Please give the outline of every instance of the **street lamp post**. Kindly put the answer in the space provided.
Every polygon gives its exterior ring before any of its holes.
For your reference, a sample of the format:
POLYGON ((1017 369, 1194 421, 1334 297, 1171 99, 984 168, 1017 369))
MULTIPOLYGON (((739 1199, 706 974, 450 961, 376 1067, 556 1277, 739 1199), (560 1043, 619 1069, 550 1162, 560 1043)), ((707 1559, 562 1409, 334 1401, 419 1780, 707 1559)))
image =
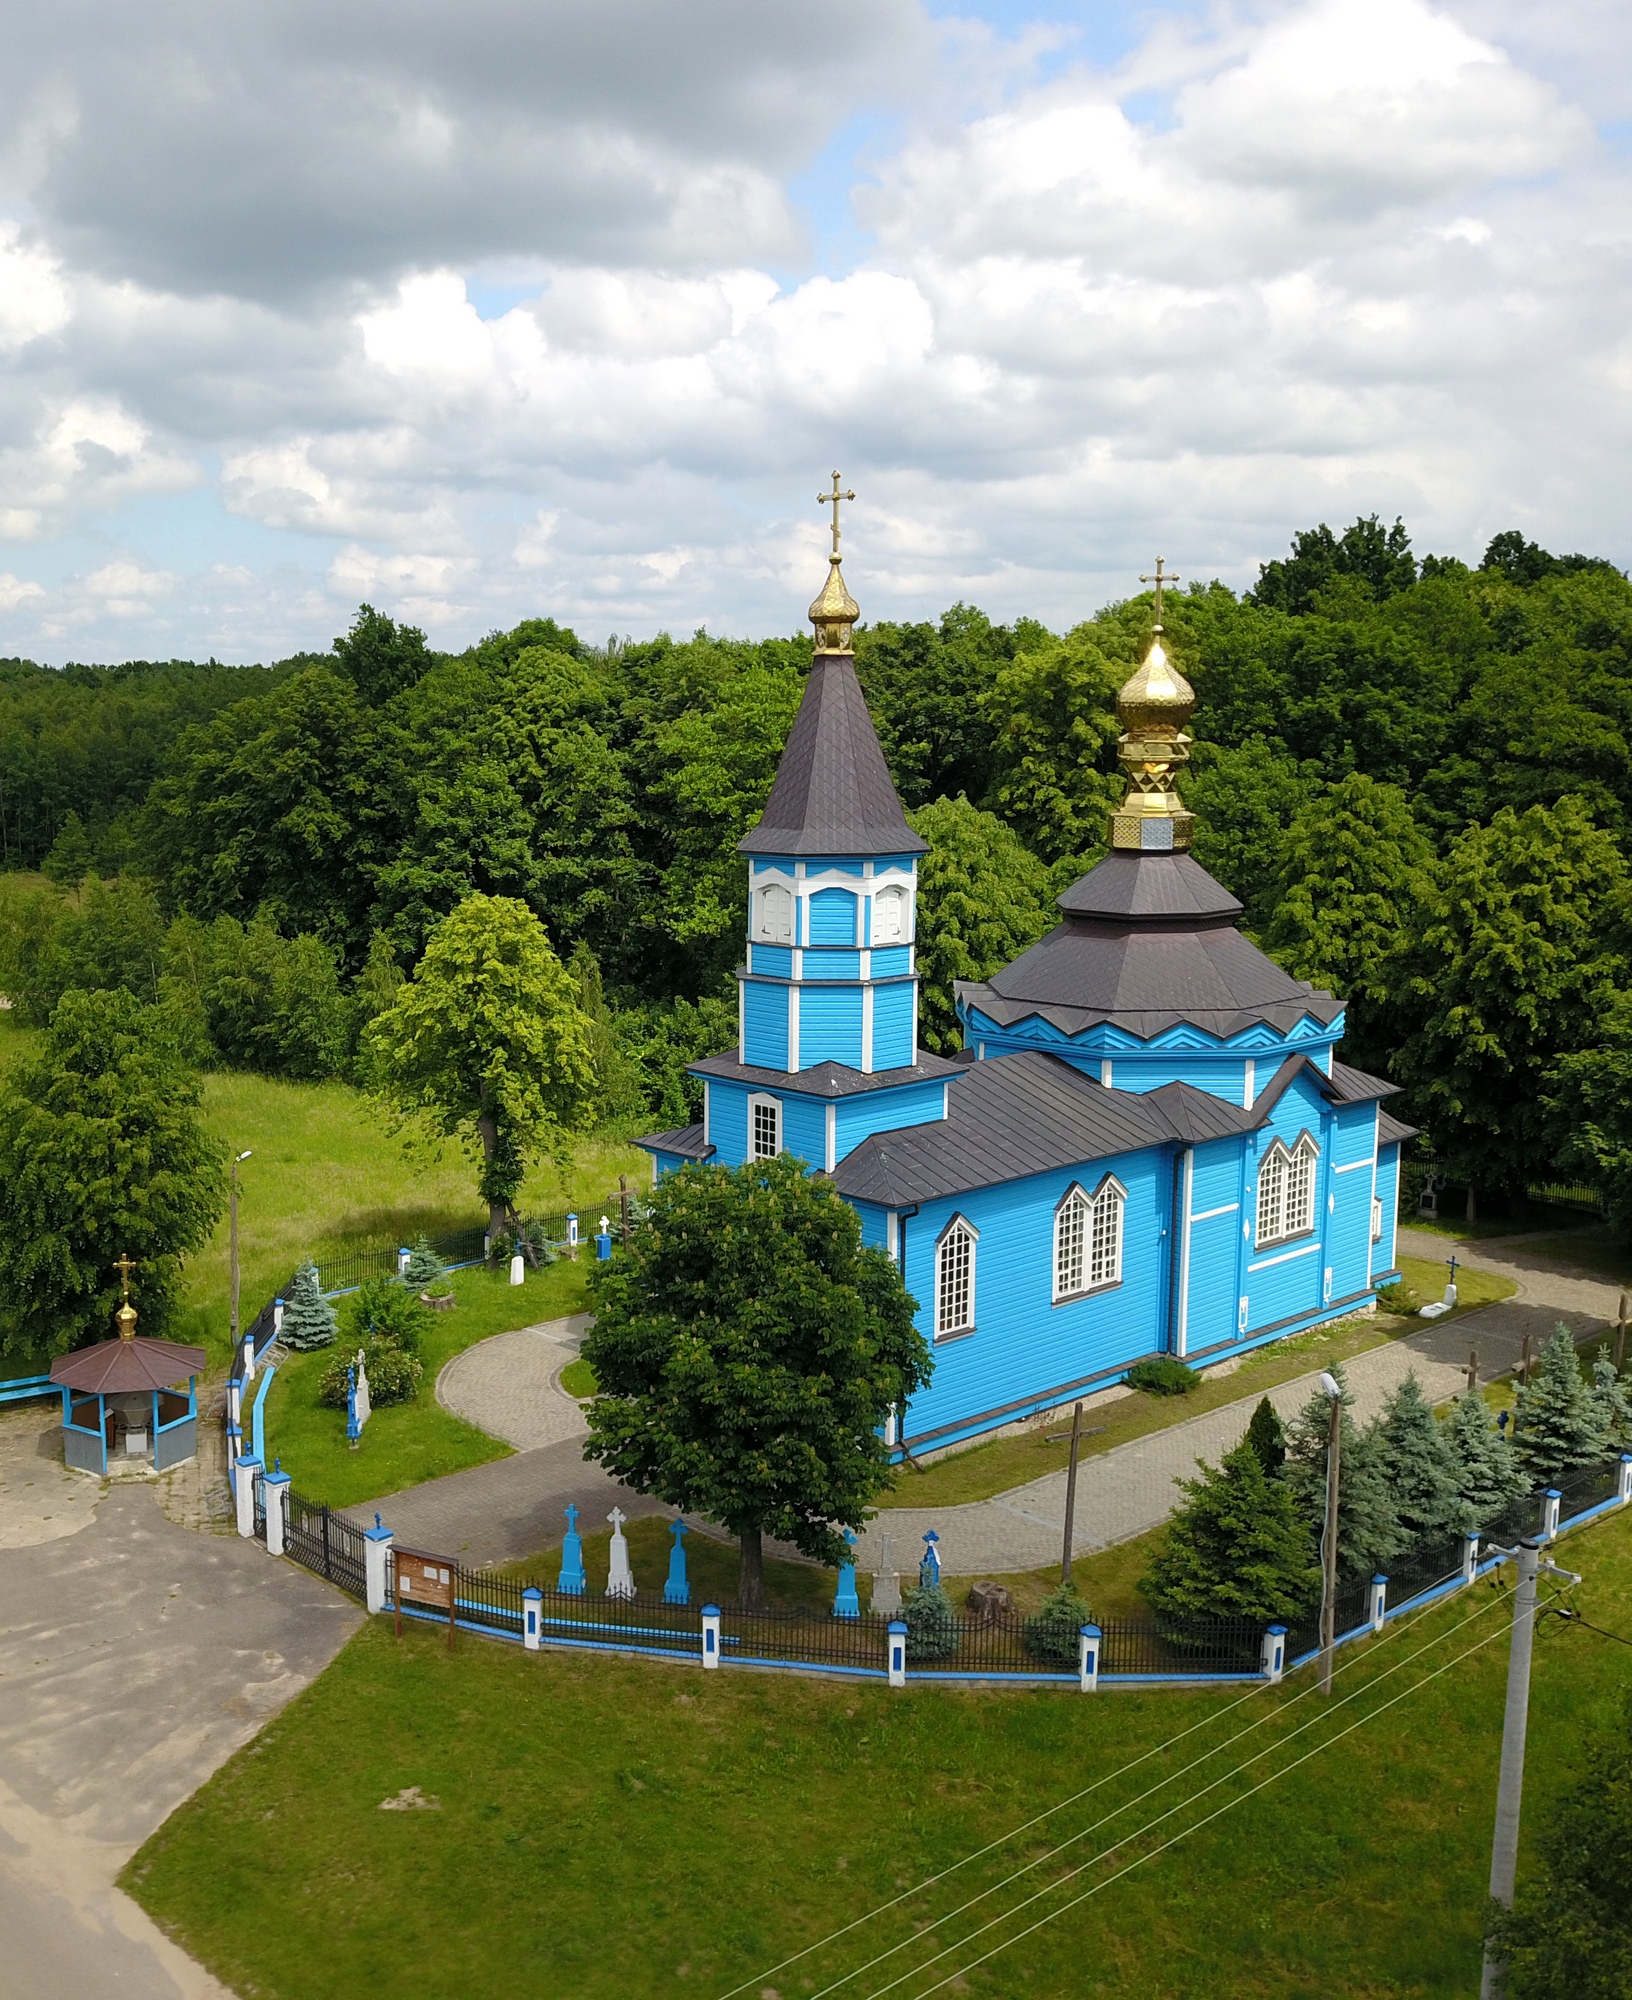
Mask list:
POLYGON ((1320 1687, 1323 1694, 1331 1694, 1335 1640, 1342 1400, 1343 1388, 1329 1372, 1320 1373, 1319 1387, 1329 1400, 1329 1418, 1321 1622, 1320 1687))
POLYGON ((235 1350, 239 1339, 240 1285, 238 1230, 238 1166, 253 1155, 247 1149, 232 1159, 230 1171, 229 1217, 230 1311, 231 1342, 235 1350))

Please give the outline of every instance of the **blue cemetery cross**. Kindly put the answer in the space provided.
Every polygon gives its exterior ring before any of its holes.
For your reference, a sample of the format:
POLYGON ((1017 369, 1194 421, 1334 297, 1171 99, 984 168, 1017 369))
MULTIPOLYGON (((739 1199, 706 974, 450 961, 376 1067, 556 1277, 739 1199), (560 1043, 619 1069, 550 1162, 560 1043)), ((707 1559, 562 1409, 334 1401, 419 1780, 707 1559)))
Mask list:
POLYGON ((357 1420, 355 1368, 347 1366, 347 1438, 354 1448, 361 1436, 361 1427, 357 1420))
POLYGON ((937 1546, 939 1539, 937 1531, 930 1529, 924 1536, 926 1550, 920 1566, 919 1581, 920 1588, 935 1588, 941 1584, 941 1563, 937 1546))
POLYGON ((581 1538, 577 1531, 578 1508, 570 1503, 565 1510, 568 1527, 563 1543, 561 1567, 557 1587, 560 1593, 580 1595, 585 1592, 586 1585, 581 1538))
POLYGON ((1455 1284, 1457 1270, 1460 1268, 1459 1262, 1453 1253, 1447 1260, 1451 1284, 1455 1284))
POLYGON ((690 1594, 683 1541, 687 1528, 683 1519, 676 1519, 668 1529, 674 1539, 664 1597, 666 1602, 679 1605, 689 1605, 690 1594))
POLYGON ((856 1582, 856 1565, 852 1554, 858 1539, 855 1533, 847 1529, 843 1536, 851 1555, 839 1567, 833 1609, 834 1617, 856 1618, 861 1615, 856 1582))

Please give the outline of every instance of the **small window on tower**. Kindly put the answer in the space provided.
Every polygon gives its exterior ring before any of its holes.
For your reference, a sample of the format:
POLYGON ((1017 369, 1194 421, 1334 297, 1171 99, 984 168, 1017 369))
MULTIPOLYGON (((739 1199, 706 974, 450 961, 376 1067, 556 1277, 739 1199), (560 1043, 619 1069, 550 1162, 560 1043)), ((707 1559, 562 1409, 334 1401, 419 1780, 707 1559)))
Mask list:
POLYGON ((777 1157, 781 1150, 780 1104, 775 1098, 756 1096, 750 1099, 750 1157, 756 1161, 777 1157))
POLYGON ((777 944, 791 944, 793 939, 793 895, 786 887, 772 884, 757 891, 754 900, 755 919, 753 933, 755 941, 777 944))
POLYGON ((907 928, 906 918, 907 902, 906 892, 900 888, 888 888, 879 892, 874 898, 872 940, 874 946, 899 942, 905 937, 907 928))

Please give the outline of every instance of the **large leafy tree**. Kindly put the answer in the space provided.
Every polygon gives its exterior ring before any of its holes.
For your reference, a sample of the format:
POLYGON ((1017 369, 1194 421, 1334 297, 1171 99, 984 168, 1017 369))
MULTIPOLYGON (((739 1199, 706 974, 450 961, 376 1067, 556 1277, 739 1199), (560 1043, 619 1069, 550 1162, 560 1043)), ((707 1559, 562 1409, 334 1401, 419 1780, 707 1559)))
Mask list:
POLYGON ((1184 800, 1195 816, 1193 850, 1196 860, 1244 904, 1244 925, 1259 934, 1273 917, 1282 893, 1288 827, 1308 799, 1315 781, 1314 768, 1301 766, 1286 753, 1255 737, 1235 748, 1199 742, 1182 783, 1184 800))
POLYGON ((792 1542, 814 1560, 842 1560, 841 1528, 860 1528, 891 1475, 881 1431, 891 1406, 903 1404, 929 1380, 931 1359, 895 1265, 881 1250, 863 1247, 857 1213, 789 1156, 736 1169, 701 1167, 665 1176, 653 1193, 649 1221, 634 1230, 628 1250, 595 1272, 595 1324, 583 1348, 600 1384, 585 1452, 635 1489, 716 1520, 740 1538, 742 1599, 752 1606, 762 1599, 762 1538, 767 1534, 792 1542))
POLYGON ((0 1355, 45 1360, 108 1331, 121 1294, 114 1261, 127 1254, 138 1267, 133 1281, 144 1334, 163 1335, 175 1315, 182 1258, 206 1244, 225 1204, 225 1149, 205 1132, 198 1079, 180 1060, 165 1016, 121 989, 63 995, 37 1056, 13 1068, 0 1083, 0 1310, 0 1355))
POLYGON ((1107 838, 1107 813, 1127 789, 1115 761, 1120 729, 1115 710, 1116 693, 1132 671, 1132 662, 1101 643, 1112 638, 1085 624, 1062 639, 1046 638, 1018 655, 997 676, 984 702, 993 737, 991 789, 986 800, 1047 862, 1102 851, 1107 838))
POLYGON ((919 1040, 929 1050, 950 1055, 963 1045, 955 1010, 954 981, 987 978, 1060 921, 1054 898, 1063 881, 1027 850, 1009 826, 961 798, 938 800, 908 816, 930 849, 919 863, 916 964, 920 975, 919 1040))
POLYGON ((1391 1053, 1390 989, 1399 976, 1399 965, 1428 896, 1433 856, 1402 791, 1353 772, 1305 806, 1292 821, 1281 856, 1282 892, 1265 936, 1269 949, 1290 972, 1347 1000, 1345 1051, 1363 1067, 1382 1067, 1391 1053))
POLYGON ((495 1231, 510 1222, 529 1163, 541 1151, 559 1149, 593 1103, 596 1085, 589 1024, 578 1003, 577 987, 553 951, 539 919, 518 900, 477 895, 468 898, 436 927, 412 977, 368 1029, 369 1067, 381 1094, 401 1115, 463 1142, 480 1160, 479 1188, 495 1231))
POLYGON ((1382 600, 1412 586, 1416 579, 1416 565, 1412 556, 1410 539, 1400 519, 1386 530, 1376 515, 1359 518, 1339 536, 1324 523, 1294 535, 1290 557, 1260 566, 1260 577, 1252 597, 1261 605, 1299 614, 1313 608, 1317 596, 1337 579, 1351 579, 1361 585, 1372 599, 1382 600))
POLYGON ((1472 827, 1455 841, 1439 871, 1418 939, 1405 964, 1400 990, 1408 1031, 1398 1049, 1394 1072, 1410 1085, 1448 1171, 1469 1186, 1469 1216, 1475 1213, 1478 1186, 1523 1190, 1545 1152, 1547 1079, 1559 1059, 1591 1048, 1602 1041, 1626 967, 1621 942, 1627 868, 1614 838, 1594 825, 1585 803, 1573 797, 1523 813, 1499 812, 1488 827, 1472 827))
POLYGON ((398 623, 366 604, 361 605, 348 635, 333 642, 333 651, 365 702, 376 707, 414 685, 433 666, 435 656, 428 650, 423 630, 398 623))
POLYGON ((1632 1841, 1632 1697, 1626 1699, 1618 1724, 1591 1739, 1578 1777, 1541 1817, 1534 1845, 1534 1867, 1526 1872, 1511 1913, 1492 1908, 1488 1935, 1507 1965, 1507 1990, 1514 2000, 1622 2000, 1632 1989, 1632 1897, 1627 1893, 1625 1856, 1632 1841))

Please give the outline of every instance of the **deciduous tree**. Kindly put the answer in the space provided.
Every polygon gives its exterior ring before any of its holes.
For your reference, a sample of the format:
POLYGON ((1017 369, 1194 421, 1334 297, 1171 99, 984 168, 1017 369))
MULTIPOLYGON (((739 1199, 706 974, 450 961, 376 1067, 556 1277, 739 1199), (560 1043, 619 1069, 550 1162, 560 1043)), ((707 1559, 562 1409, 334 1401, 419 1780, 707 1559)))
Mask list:
POLYGON ((839 1528, 859 1529, 892 1475, 881 1433, 889 1411, 927 1384, 932 1363, 896 1266, 881 1250, 863 1247, 857 1213, 789 1156, 736 1168, 697 1167, 665 1176, 653 1192, 649 1220, 632 1232, 628 1250, 594 1272, 595 1323, 582 1349, 599 1383, 586 1452, 629 1486, 719 1522, 740 1538, 742 1599, 756 1605, 762 1597, 762 1537, 768 1534, 790 1541, 815 1560, 836 1564, 845 1556, 839 1528))

